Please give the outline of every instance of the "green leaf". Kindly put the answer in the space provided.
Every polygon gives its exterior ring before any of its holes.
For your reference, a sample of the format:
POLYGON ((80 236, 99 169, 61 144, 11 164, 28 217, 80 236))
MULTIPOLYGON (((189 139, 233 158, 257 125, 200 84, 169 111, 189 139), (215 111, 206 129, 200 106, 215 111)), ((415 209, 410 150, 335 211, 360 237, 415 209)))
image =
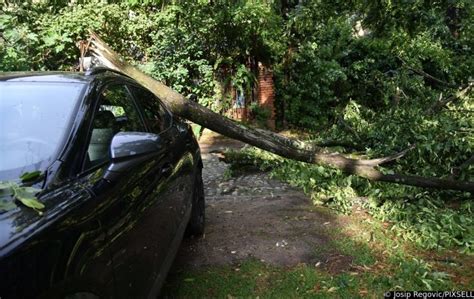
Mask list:
POLYGON ((11 200, 8 200, 0 199, 0 211, 7 211, 16 208, 16 204, 11 200))
POLYGON ((0 181, 0 190, 8 189, 11 188, 11 184, 10 182, 6 182, 0 181))
POLYGON ((20 178, 22 181, 23 182, 31 181, 37 178, 41 175, 41 172, 39 171, 35 171, 33 172, 26 172, 21 175, 20 178))
POLYGON ((11 196, 13 193, 12 187, 12 183, 8 182, 1 182, 0 180, 0 197, 11 196))
POLYGON ((25 205, 26 206, 32 208, 36 210, 40 210, 44 208, 44 204, 37 200, 37 197, 34 195, 40 191, 40 189, 38 189, 30 187, 17 187, 19 188, 14 188, 15 198, 25 205))

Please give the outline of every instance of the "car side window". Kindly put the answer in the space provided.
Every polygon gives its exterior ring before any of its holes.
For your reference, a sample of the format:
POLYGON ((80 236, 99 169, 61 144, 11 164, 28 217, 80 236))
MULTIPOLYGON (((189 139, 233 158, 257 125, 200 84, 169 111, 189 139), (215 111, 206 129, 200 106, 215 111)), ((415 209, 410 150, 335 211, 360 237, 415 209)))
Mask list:
POLYGON ((84 169, 88 169, 94 166, 102 163, 110 159, 110 146, 113 136, 119 132, 131 131, 140 132, 145 132, 145 129, 130 94, 124 85, 111 85, 102 90, 99 100, 99 106, 95 113, 92 125, 91 135, 85 160, 85 165, 84 169))
POLYGON ((141 108, 142 108, 146 123, 150 130, 154 133, 159 133, 167 129, 170 125, 170 116, 163 106, 159 103, 154 94, 144 89, 135 86, 131 86, 131 89, 134 94, 137 101, 141 108))

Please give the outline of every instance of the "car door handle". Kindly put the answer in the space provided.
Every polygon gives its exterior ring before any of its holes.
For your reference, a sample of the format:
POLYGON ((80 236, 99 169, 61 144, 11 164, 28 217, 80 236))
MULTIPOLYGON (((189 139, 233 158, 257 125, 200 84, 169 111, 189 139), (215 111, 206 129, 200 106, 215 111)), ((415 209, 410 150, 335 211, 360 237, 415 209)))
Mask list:
POLYGON ((164 177, 169 177, 171 175, 172 171, 172 164, 170 163, 165 163, 162 168, 161 171, 161 175, 164 177))

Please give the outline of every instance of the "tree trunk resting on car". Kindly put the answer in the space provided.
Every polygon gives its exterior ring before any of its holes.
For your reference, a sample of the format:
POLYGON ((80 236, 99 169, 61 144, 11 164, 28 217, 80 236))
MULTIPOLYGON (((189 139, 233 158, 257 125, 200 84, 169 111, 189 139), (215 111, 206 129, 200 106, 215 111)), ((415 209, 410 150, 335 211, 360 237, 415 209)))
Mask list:
POLYGON ((374 181, 388 182, 425 188, 446 189, 474 192, 474 182, 413 175, 397 174, 385 174, 377 169, 379 165, 399 159, 415 146, 412 146, 399 153, 386 157, 375 159, 353 159, 337 153, 332 153, 324 148, 313 146, 307 146, 304 142, 288 138, 269 131, 247 127, 231 120, 187 99, 182 95, 130 65, 107 45, 97 34, 91 32, 90 45, 91 54, 102 64, 125 74, 143 84, 165 103, 173 113, 209 129, 231 138, 236 139, 286 158, 340 169, 346 173, 356 175, 374 181))

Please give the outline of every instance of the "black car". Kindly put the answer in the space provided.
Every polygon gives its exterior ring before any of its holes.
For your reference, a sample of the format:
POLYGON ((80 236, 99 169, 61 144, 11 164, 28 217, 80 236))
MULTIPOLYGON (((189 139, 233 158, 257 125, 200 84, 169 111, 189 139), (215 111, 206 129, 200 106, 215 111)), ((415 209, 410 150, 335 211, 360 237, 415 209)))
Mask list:
POLYGON ((42 189, 34 196, 45 208, 30 208, 11 195, 0 191, 0 298, 135 298, 156 297, 170 267, 185 232, 192 234, 202 234, 204 227, 204 195, 201 175, 202 165, 199 147, 188 124, 171 114, 155 95, 127 76, 105 68, 96 68, 84 73, 5 73, 0 75, 0 181, 10 183, 25 191, 28 187, 42 189))

